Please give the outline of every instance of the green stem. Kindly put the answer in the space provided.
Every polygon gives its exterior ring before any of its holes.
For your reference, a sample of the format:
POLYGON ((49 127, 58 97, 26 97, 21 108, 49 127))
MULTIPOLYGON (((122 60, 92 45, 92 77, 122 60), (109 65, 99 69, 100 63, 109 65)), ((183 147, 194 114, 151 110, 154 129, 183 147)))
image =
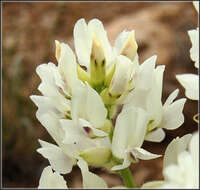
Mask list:
POLYGON ((131 188, 136 188, 136 186, 133 180, 132 174, 129 168, 125 168, 125 169, 119 171, 120 174, 123 180, 123 181, 126 186, 126 187, 131 188))

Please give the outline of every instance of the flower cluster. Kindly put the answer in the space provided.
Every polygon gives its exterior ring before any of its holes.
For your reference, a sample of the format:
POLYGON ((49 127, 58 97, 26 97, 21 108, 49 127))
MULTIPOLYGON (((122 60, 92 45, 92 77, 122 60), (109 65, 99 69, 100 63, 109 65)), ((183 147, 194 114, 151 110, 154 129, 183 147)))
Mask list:
MULTIPOLYGON (((142 188, 199 188, 199 133, 195 131, 194 135, 188 134, 180 138, 178 137, 171 142, 168 146, 165 152, 163 166, 164 164, 163 171, 164 181, 154 181, 143 184, 142 188)), ((181 74, 176 76, 177 79, 186 90, 185 94, 187 98, 194 100, 199 100, 199 76, 194 74, 181 74)), ((192 30, 188 31, 189 36, 192 43, 192 47, 190 50, 190 55, 191 59, 195 62, 195 67, 199 69, 199 29, 197 28, 196 30, 192 30)), ((193 5, 199 14, 199 2, 193 2, 193 5)), ((198 122, 195 117, 194 120, 198 122)))
MULTIPOLYGON (((38 88, 42 95, 33 95, 30 97, 37 107, 36 117, 52 137, 57 145, 40 140, 39 141, 41 148, 36 150, 49 161, 50 165, 43 170, 39 184, 39 188, 67 188, 67 184, 61 174, 65 174, 70 173, 76 164, 80 169, 83 176, 83 188, 106 188, 107 185, 104 180, 95 174, 89 171, 89 166, 105 168, 109 172, 119 172, 123 176, 130 164, 143 160, 148 160, 160 157, 161 155, 154 154, 142 148, 144 141, 161 142, 165 137, 165 133, 163 129, 173 130, 181 126, 184 122, 183 109, 186 99, 175 100, 178 94, 178 89, 174 90, 163 104, 161 100, 162 96, 163 78, 165 66, 156 66, 156 61, 157 57, 155 55, 146 60, 142 63, 139 63, 139 57, 137 53, 137 45, 134 31, 123 31, 117 38, 113 47, 109 43, 107 35, 102 23, 97 19, 93 19, 87 24, 84 19, 79 19, 75 25, 74 30, 74 41, 76 56, 67 44, 55 41, 56 47, 56 51, 55 55, 59 66, 52 63, 44 64, 38 66, 36 71, 40 78, 41 82, 38 88)), ((163 172, 167 183, 161 182, 158 183, 173 185, 174 181, 171 181, 170 174, 176 170, 180 169, 180 179, 182 174, 182 162, 186 163, 185 168, 189 165, 192 159, 196 159, 193 146, 197 141, 196 139, 191 141, 190 145, 191 156, 186 150, 190 135, 175 140, 171 143, 166 151, 164 171, 163 172), (166 167, 170 163, 177 163, 179 166, 166 167), (178 152, 183 152, 179 156, 178 152), (187 139, 182 143, 183 139, 187 139), (178 158, 174 157, 178 154, 178 158)), ((128 187, 134 187, 125 179, 125 185, 128 187)))
MULTIPOLYGON (((185 93, 187 98, 191 99, 192 100, 198 100, 199 98, 199 76, 195 74, 178 74, 180 75, 176 75, 177 80, 179 81, 181 85, 185 88, 186 92, 185 93)), ((194 60, 195 64, 194 65, 198 70, 199 66, 199 27, 195 28, 197 29, 189 30, 188 32, 190 39, 192 43, 192 46, 190 50, 190 56, 193 62, 194 60)), ((199 2, 193 2, 194 6, 198 13, 199 15, 199 2)))

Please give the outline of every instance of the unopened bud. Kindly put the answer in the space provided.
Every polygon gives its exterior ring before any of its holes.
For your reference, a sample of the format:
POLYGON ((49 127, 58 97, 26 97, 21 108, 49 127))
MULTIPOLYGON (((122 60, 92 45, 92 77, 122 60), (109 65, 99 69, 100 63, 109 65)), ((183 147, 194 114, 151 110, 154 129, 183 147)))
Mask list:
POLYGON ((58 62, 60 57, 61 52, 61 48, 60 43, 59 41, 55 40, 56 50, 56 54, 55 55, 58 62))
POLYGON ((112 154, 110 149, 106 147, 95 147, 97 148, 93 148, 87 149, 83 151, 82 150, 80 154, 78 155, 83 158, 88 164, 89 165, 96 167, 98 167, 102 166, 110 161, 112 154))
POLYGON ((133 61, 136 55, 138 46, 137 45, 135 38, 135 32, 133 31, 132 30, 129 34, 129 35, 121 50, 120 54, 126 56, 131 60, 133 61))
POLYGON ((105 76, 105 68, 106 62, 104 54, 103 49, 100 42, 95 35, 94 37, 93 35, 92 50, 91 54, 90 71, 91 83, 95 86, 103 84, 105 76))

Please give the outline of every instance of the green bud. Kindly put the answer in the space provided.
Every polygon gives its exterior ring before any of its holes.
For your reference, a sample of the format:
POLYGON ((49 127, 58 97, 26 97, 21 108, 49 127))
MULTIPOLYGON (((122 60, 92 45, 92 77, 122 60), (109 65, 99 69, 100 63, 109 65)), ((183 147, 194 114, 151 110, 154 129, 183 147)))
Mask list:
POLYGON ((105 77, 106 65, 106 62, 103 50, 101 44, 98 39, 94 36, 93 39, 92 48, 90 64, 90 72, 91 82, 93 86, 103 85, 105 77))
POLYGON ((112 156, 111 150, 109 148, 105 147, 97 147, 95 148, 90 148, 80 152, 79 156, 83 158, 90 166, 99 167, 100 167, 109 162, 112 156))

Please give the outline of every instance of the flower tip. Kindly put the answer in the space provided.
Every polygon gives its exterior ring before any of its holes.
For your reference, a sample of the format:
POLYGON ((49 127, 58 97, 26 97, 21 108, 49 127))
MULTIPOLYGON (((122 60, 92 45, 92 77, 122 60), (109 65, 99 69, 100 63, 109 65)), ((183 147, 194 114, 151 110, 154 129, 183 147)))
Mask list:
POLYGON ((56 50, 56 54, 55 54, 57 61, 59 60, 61 53, 61 46, 59 41, 55 40, 56 50))
POLYGON ((77 24, 78 26, 80 22, 81 25, 82 23, 86 24, 86 22, 84 18, 80 18, 79 21, 78 19, 75 25, 75 28, 77 24))
POLYGON ((154 61, 155 63, 157 60, 158 55, 157 57, 157 55, 153 55, 152 58, 154 61))

